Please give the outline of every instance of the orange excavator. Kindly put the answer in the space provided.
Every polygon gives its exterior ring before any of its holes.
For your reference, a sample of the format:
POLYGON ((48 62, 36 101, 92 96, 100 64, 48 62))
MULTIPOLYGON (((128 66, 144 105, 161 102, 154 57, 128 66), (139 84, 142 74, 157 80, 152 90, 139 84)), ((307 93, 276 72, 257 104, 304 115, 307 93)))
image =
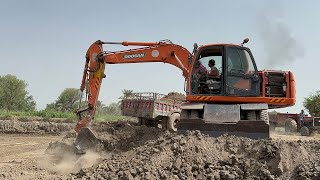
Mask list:
POLYGON ((77 112, 78 122, 74 130, 78 133, 77 139, 75 143, 78 150, 83 150, 96 141, 96 137, 89 128, 89 124, 94 118, 99 93, 102 81, 105 76, 105 64, 161 62, 173 65, 181 69, 186 81, 186 102, 181 105, 180 117, 178 117, 174 120, 178 132, 183 132, 189 130, 199 130, 210 135, 217 136, 225 133, 253 138, 269 138, 269 118, 267 110, 269 109, 286 107, 294 105, 296 100, 295 89, 295 80, 292 72, 288 71, 258 70, 256 63, 250 49, 243 45, 249 41, 247 37, 240 45, 236 44, 213 44, 198 46, 196 43, 191 54, 187 49, 168 40, 156 42, 106 42, 98 40, 91 45, 86 54, 86 60, 80 90, 82 91, 80 100, 85 90, 87 106, 80 109, 80 104, 77 112), (141 46, 139 48, 112 52, 103 50, 103 45, 141 46), (212 71, 216 71, 214 76, 211 77, 212 71))

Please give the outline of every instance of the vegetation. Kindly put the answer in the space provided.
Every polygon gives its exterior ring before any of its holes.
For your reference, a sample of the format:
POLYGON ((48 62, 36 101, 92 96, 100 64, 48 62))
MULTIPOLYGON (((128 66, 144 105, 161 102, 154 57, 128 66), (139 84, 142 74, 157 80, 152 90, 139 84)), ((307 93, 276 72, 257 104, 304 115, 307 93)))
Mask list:
MULTIPOLYGON (((22 108, 22 106, 18 106, 17 103, 23 100, 16 100, 11 97, 12 101, 6 99, 2 102, 7 101, 12 102, 4 108, 4 103, 0 104, 0 119, 21 119, 25 120, 40 119, 61 118, 70 120, 75 121, 77 117, 74 112, 77 108, 80 101, 80 90, 73 88, 67 88, 62 91, 55 101, 47 105, 44 110, 35 110, 35 103, 32 98, 24 88, 28 85, 22 80, 18 80, 15 76, 7 75, 5 79, 7 81, 0 81, 0 83, 9 84, 8 86, 10 90, 2 91, 5 92, 9 92, 14 89, 15 89, 16 94, 21 94, 25 96, 25 104, 27 108, 22 108)), ((107 105, 98 100, 96 110, 95 117, 94 121, 116 121, 126 119, 129 117, 121 116, 121 101, 107 105)), ((123 96, 118 99, 121 99, 132 95, 133 91, 125 89, 121 92, 123 92, 123 96)), ((82 101, 81 106, 82 107, 86 106, 88 102, 82 101)))
POLYGON ((119 99, 123 99, 123 98, 131 96, 133 94, 133 90, 124 89, 122 90, 123 96, 119 97, 119 99))
MULTIPOLYGON (((26 91, 27 83, 23 80, 18 79, 15 75, 7 75, 5 76, 0 76, 0 119, 23 119, 25 120, 40 119, 61 118, 71 120, 73 121, 76 120, 76 116, 74 112, 76 110, 80 100, 80 90, 73 88, 65 88, 53 103, 48 104, 44 110, 36 110, 36 103, 31 95, 26 91)), ((107 106, 100 101, 98 101, 96 111, 95 121, 115 121, 124 119, 125 117, 121 116, 120 103, 113 103, 107 106)), ((86 105, 86 102, 83 102, 82 105, 86 105)))
POLYGON ((109 121, 115 121, 124 120, 128 120, 128 117, 120 115, 111 114, 99 115, 99 114, 95 117, 94 121, 98 122, 109 121))
MULTIPOLYGON (((9 119, 26 120, 45 119, 57 118, 61 118, 65 119, 69 121, 73 121, 73 123, 76 119, 75 113, 67 112, 62 112, 49 110, 31 111, 8 111, 0 110, 0 119, 9 119)), ((103 121, 115 121, 127 119, 127 117, 119 115, 111 114, 106 114, 102 115, 97 114, 95 117, 94 121, 102 122, 103 121)))
POLYGON ((318 117, 320 116, 320 91, 317 91, 313 93, 312 94, 305 98, 304 99, 303 106, 307 109, 311 116, 312 115, 318 117))
POLYGON ((5 76, 0 76, 0 109, 10 111, 31 111, 35 110, 36 104, 32 96, 26 91, 26 87, 29 85, 24 81, 19 79, 15 76, 13 75, 7 75, 5 76))
POLYGON ((74 113, 61 112, 49 110, 31 111, 8 111, 0 110, 0 119, 17 119, 22 120, 20 119, 26 120, 41 119, 60 118, 68 119, 68 120, 72 121, 76 119, 74 113))
MULTIPOLYGON (((45 112, 61 112, 61 115, 68 116, 69 118, 69 114, 73 114, 73 118, 76 119, 74 112, 77 108, 80 101, 80 92, 78 89, 72 88, 67 88, 63 90, 63 91, 58 97, 56 101, 47 105, 45 112)), ((97 103, 95 119, 97 121, 114 121, 119 120, 124 118, 121 114, 120 104, 118 103, 113 103, 108 106, 107 106, 100 101, 97 102, 97 103)), ((84 101, 81 103, 81 107, 86 106, 87 103, 88 102, 84 101)))
POLYGON ((102 115, 102 116, 107 114, 116 115, 121 115, 121 110, 120 105, 122 104, 118 103, 111 103, 110 105, 106 106, 102 104, 103 105, 99 105, 100 103, 98 105, 97 107, 96 114, 101 115, 102 115))
POLYGON ((58 97, 56 101, 50 104, 47 104, 46 110, 52 110, 64 112, 73 112, 77 107, 79 103, 80 99, 80 92, 78 89, 72 88, 66 88, 58 97))

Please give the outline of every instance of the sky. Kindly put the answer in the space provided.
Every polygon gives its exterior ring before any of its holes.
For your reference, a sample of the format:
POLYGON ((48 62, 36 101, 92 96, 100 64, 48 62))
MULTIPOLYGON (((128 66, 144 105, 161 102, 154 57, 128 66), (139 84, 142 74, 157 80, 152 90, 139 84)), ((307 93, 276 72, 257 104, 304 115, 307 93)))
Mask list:
MULTIPOLYGON (((285 112, 299 112, 303 107, 303 100, 312 93, 320 89, 316 73, 320 64, 318 56, 318 43, 320 39, 320 24, 318 19, 320 15, 320 1, 312 0, 306 1, 278 0, 256 1, 243 0, 239 1, 227 0, 223 1, 209 0, 190 1, 176 0, 163 0, 159 1, 141 0, 132 1, 118 0, 103 1, 103 0, 86 1, 80 0, 56 1, 32 0, 24 1, 12 0, 8 1, 0 0, 0 76, 12 74, 28 83, 27 91, 32 95, 37 104, 37 109, 44 109, 47 104, 54 102, 62 91, 66 88, 79 88, 81 81, 85 60, 85 54, 90 45, 97 40, 110 41, 139 41, 154 42, 167 39, 192 51, 193 44, 234 43, 239 45, 246 36, 251 40, 245 45, 250 48, 254 56, 259 69, 288 70, 293 72, 296 79, 297 101, 296 105, 278 111, 285 112)), ((102 84, 99 99, 106 104, 119 101, 123 89, 130 89, 136 92, 156 92, 166 94, 172 91, 184 93, 184 80, 181 70, 169 64, 157 63, 106 65, 106 77, 102 84)), ((125 49, 129 47, 113 46, 104 46, 105 51, 115 51, 125 49)))

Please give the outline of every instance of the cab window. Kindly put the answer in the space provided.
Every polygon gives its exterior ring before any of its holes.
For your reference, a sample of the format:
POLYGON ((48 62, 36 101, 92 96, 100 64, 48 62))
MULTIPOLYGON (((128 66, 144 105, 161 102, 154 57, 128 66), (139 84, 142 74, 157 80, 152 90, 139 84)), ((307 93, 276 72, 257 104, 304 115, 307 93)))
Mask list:
POLYGON ((223 67, 223 47, 221 46, 213 46, 207 48, 203 50, 198 54, 193 66, 191 80, 191 93, 194 94, 220 94, 221 92, 222 70, 223 70, 222 65, 223 67))
POLYGON ((236 71, 241 72, 245 74, 251 74, 255 73, 255 69, 253 64, 252 61, 251 57, 247 51, 243 49, 234 48, 230 48, 228 49, 227 66, 227 70, 230 71, 236 71))

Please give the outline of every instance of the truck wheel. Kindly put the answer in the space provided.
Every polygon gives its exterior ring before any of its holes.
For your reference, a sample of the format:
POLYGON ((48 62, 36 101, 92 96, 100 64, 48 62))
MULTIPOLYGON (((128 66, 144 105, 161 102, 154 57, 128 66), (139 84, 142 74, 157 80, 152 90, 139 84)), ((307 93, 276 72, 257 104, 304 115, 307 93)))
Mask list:
POLYGON ((139 117, 138 120, 138 125, 140 126, 145 125, 145 121, 143 120, 144 119, 139 117))
POLYGON ((161 121, 161 126, 162 124, 161 128, 164 130, 168 129, 167 128, 168 121, 167 118, 163 118, 161 121))
POLYGON ((301 126, 300 132, 302 136, 309 136, 310 135, 310 131, 308 127, 304 126, 302 128, 301 126))
POLYGON ((138 118, 138 124, 141 126, 146 125, 144 126, 150 127, 150 120, 149 120, 145 118, 138 118))
POLYGON ((285 123, 285 132, 290 132, 288 133, 292 132, 296 132, 297 130, 297 124, 295 120, 291 118, 288 118, 285 123))
POLYGON ((267 110, 261 110, 260 113, 260 120, 264 121, 266 124, 269 124, 269 115, 267 110))
POLYGON ((150 127, 158 127, 159 121, 157 120, 149 120, 151 119, 147 120, 148 121, 147 126, 150 127))
POLYGON ((146 125, 144 126, 149 126, 149 122, 148 119, 142 118, 139 117, 138 120, 138 125, 141 126, 146 125))
POLYGON ((173 131, 177 131, 176 124, 180 119, 180 114, 178 113, 174 113, 168 118, 167 123, 167 129, 173 131))

